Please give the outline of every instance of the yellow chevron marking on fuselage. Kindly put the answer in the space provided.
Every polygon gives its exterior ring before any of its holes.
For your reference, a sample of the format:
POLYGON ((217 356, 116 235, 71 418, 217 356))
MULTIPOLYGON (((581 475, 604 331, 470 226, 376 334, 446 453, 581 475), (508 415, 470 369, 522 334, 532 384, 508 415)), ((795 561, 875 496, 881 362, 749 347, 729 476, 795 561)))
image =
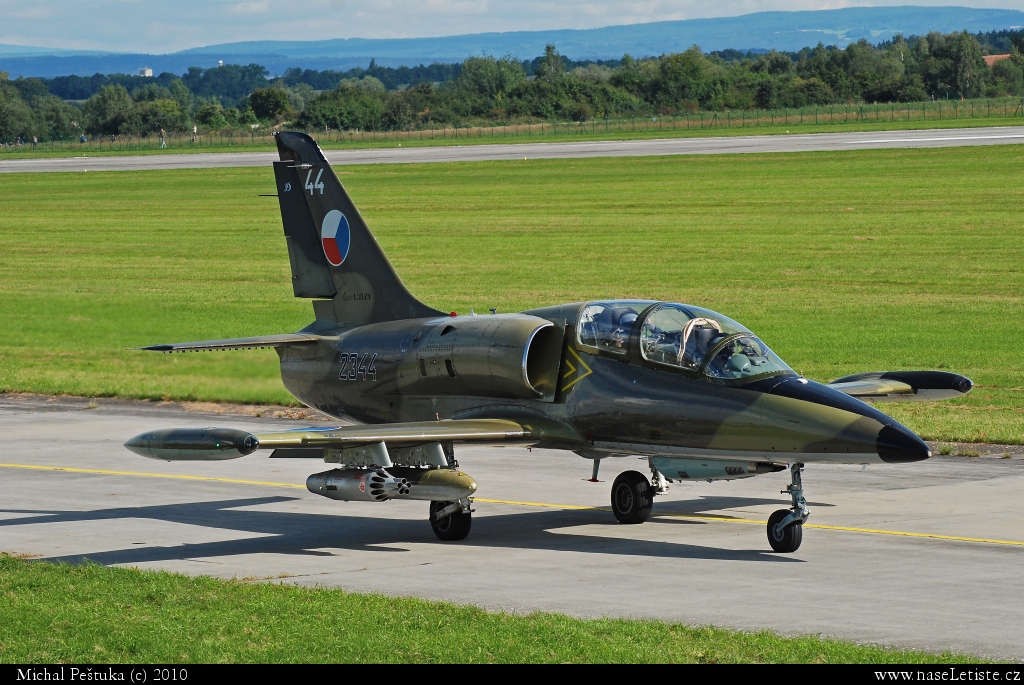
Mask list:
POLYGON ((574 357, 579 364, 586 371, 580 374, 570 382, 562 387, 561 390, 563 393, 567 392, 570 388, 581 380, 593 373, 592 369, 586 364, 573 347, 567 348, 569 354, 565 358, 565 363, 571 368, 567 373, 563 375, 563 379, 566 379, 577 373, 578 367, 573 364, 569 356, 574 357))
MULTIPOLYGON (((307 489, 304 484, 174 474, 75 468, 71 467, 0 463, 0 468, 7 468, 69 473, 157 478, 290 488, 307 489)), ((1024 541, 956 536, 928 533, 804 523, 805 528, 913 538, 1024 547, 1024 541)), ((585 511, 610 511, 610 507, 598 507, 592 506, 481 498, 477 497, 472 500, 478 503, 585 511)), ((698 520, 711 522, 767 525, 765 520, 738 518, 723 515, 719 516, 691 514, 655 514, 654 518, 672 518, 698 520)))

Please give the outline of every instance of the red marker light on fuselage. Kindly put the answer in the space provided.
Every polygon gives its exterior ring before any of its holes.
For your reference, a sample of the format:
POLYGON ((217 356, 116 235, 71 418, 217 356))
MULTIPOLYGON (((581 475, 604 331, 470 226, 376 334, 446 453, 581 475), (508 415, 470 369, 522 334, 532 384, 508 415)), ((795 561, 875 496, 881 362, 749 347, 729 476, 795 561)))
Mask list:
POLYGON ((457 312, 453 311, 449 313, 451 317, 455 317, 457 316, 457 312))

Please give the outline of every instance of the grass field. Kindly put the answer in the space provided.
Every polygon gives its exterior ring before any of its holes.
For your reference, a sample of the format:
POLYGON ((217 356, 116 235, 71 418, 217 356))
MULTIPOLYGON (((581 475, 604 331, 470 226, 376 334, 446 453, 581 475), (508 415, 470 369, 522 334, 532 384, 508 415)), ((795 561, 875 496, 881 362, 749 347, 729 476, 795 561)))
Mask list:
POLYGON ((694 628, 646 620, 581 620, 554 614, 509 615, 449 604, 246 581, 229 581, 90 565, 76 566, 33 563, 0 554, 0 662, 17 663, 422 662, 727 663, 965 663, 971 658, 875 648, 813 637, 783 638, 768 632, 744 633, 713 628, 694 628))
MULTIPOLYGON (((327 150, 527 143, 541 143, 619 140, 831 133, 862 131, 915 130, 1024 126, 1024 115, 1013 116, 995 116, 988 118, 934 118, 903 120, 872 119, 827 123, 771 121, 767 117, 741 126, 735 123, 728 127, 706 122, 702 125, 682 126, 678 120, 671 127, 646 119, 617 122, 606 130, 600 122, 590 122, 582 126, 573 123, 545 124, 525 124, 503 127, 470 126, 462 128, 392 132, 322 132, 313 134, 322 148, 327 150)), ((85 144, 46 142, 37 146, 9 146, 0 148, 0 160, 60 157, 242 152, 267 152, 276 150, 271 131, 254 135, 222 136, 216 133, 203 136, 197 144, 191 144, 189 136, 172 137, 166 149, 160 148, 159 138, 154 136, 129 142, 122 137, 116 142, 98 138, 85 144)))
MULTIPOLYGON (((1024 235, 1021 145, 941 149, 344 167, 340 175, 411 291, 442 310, 508 311, 558 302, 608 297, 641 297, 692 302, 723 312, 752 328, 793 367, 814 379, 827 380, 856 371, 927 368, 952 370, 972 376, 978 388, 966 399, 936 404, 882 405, 924 437, 941 440, 1024 443, 1024 367, 1017 347, 1024 338, 1024 235)), ((288 261, 276 200, 270 168, 0 176, 0 390, 287 403, 272 351, 185 355, 132 352, 123 348, 154 343, 293 331, 310 322, 311 306, 291 295, 288 261)))

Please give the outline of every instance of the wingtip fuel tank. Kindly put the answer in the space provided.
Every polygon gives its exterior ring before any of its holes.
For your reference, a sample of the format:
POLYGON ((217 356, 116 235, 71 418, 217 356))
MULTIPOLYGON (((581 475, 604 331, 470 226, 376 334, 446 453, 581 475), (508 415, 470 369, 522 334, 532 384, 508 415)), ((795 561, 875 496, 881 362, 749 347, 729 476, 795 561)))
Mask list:
POLYGON ((228 428, 173 428, 146 432, 129 439, 123 446, 140 456, 167 461, 215 461, 239 458, 250 454, 259 448, 259 442, 255 436, 245 431, 228 428))

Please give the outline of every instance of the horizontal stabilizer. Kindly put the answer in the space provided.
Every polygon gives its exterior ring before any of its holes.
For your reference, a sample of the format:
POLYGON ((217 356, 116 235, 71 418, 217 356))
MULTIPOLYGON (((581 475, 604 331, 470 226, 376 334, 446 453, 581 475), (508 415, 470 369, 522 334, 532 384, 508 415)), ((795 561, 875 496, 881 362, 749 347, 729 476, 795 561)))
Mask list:
POLYGON ((298 334, 282 334, 241 338, 153 345, 134 349, 165 352, 181 352, 250 349, 310 344, 317 342, 323 338, 317 335, 296 333, 298 334))
POLYGON ((893 371, 891 372, 872 372, 856 374, 841 378, 829 383, 828 387, 865 401, 934 401, 955 398, 967 394, 973 387, 973 382, 968 378, 954 373, 935 371, 893 371))

